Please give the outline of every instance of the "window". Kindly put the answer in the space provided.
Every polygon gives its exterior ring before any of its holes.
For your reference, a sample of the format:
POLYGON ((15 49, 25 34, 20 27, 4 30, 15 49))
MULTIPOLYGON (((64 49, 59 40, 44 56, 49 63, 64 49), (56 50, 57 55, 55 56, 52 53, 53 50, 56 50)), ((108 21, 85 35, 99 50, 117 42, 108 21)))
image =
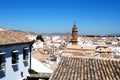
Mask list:
POLYGON ((23 51, 23 60, 27 60, 28 58, 28 49, 30 48, 24 48, 23 51))
POLYGON ((5 60, 4 53, 0 53, 0 69, 1 71, 4 67, 4 62, 5 60))
POLYGON ((0 55, 0 71, 2 68, 2 55, 0 55))
POLYGON ((16 50, 12 52, 12 64, 14 64, 18 63, 18 52, 20 51, 16 50))

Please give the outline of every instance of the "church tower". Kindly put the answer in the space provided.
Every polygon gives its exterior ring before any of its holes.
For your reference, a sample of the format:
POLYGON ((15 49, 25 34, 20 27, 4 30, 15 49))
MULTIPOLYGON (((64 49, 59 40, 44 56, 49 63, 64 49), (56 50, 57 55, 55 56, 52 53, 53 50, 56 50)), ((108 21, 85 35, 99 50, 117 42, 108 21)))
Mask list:
POLYGON ((75 22, 72 29, 72 45, 77 45, 78 43, 78 32, 75 22))

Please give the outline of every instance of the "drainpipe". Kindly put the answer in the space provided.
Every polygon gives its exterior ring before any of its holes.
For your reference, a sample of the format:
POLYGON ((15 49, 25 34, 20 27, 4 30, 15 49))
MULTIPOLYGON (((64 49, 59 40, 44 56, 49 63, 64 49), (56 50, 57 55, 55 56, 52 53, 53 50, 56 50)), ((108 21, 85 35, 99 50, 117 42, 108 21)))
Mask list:
POLYGON ((30 44, 30 67, 29 67, 31 70, 31 54, 32 50, 31 49, 32 49, 32 45, 30 44))

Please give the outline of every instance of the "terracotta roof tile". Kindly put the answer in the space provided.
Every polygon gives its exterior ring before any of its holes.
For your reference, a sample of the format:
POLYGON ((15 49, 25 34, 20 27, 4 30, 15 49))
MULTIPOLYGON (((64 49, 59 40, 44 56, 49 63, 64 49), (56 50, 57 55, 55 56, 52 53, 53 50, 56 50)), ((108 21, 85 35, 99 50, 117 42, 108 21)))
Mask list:
POLYGON ((107 59, 108 60, 90 58, 76 57, 62 57, 58 67, 55 71, 51 78, 49 79, 52 80, 120 80, 120 59, 119 61, 107 59))

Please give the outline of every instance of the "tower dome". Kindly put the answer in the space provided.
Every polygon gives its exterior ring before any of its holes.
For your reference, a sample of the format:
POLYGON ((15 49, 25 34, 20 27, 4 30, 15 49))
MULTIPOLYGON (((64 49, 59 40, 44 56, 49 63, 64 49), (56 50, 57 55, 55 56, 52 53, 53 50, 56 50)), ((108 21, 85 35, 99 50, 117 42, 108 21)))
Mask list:
POLYGON ((74 23, 72 30, 73 31, 77 31, 77 27, 74 23))

